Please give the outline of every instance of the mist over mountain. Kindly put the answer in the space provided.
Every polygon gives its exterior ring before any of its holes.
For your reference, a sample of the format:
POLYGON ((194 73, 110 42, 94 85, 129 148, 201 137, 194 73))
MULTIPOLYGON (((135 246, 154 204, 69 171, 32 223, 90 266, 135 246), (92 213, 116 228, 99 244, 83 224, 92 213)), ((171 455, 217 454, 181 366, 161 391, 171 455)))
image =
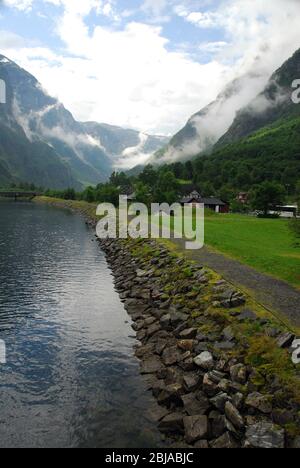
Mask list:
POLYGON ((208 153, 216 147, 239 140, 252 132, 281 118, 297 114, 297 110, 291 99, 292 88, 291 87, 293 80, 300 76, 300 51, 298 51, 286 63, 269 78, 263 70, 259 71, 255 69, 251 72, 237 78, 226 86, 224 91, 220 93, 216 100, 190 118, 186 125, 172 138, 167 146, 158 152, 151 158, 150 162, 161 164, 189 160, 202 153, 208 153))
POLYGON ((295 104, 292 99, 292 93, 293 91, 292 84, 296 79, 300 79, 300 48, 292 57, 285 62, 271 77, 263 91, 258 94, 249 104, 240 110, 227 132, 221 137, 216 146, 218 147, 235 142, 267 126, 273 125, 276 121, 280 121, 284 122, 285 120, 300 116, 300 106, 295 104))
POLYGON ((195 177, 200 184, 208 184, 213 190, 218 191, 224 188, 235 193, 239 190, 248 191, 255 185, 267 180, 277 182, 286 188, 287 193, 294 193, 300 177, 300 104, 292 98, 294 93, 299 99, 300 89, 295 90, 292 84, 300 79, 300 49, 289 59, 272 75, 264 89, 246 106, 240 110, 227 132, 220 139, 210 152, 200 155, 195 161, 196 173, 195 177))
POLYGON ((73 187, 79 190, 84 186, 101 182, 107 180, 114 168, 128 168, 143 160, 166 143, 167 139, 163 137, 153 137, 134 130, 128 130, 104 124, 77 122, 69 111, 56 99, 48 95, 41 85, 33 76, 5 57, 0 54, 0 79, 5 81, 7 89, 7 103, 0 106, 0 179, 1 185, 19 181, 33 183, 47 187, 56 188, 73 187))
POLYGON ((263 88, 267 81, 265 73, 254 71, 237 78, 226 86, 223 92, 218 95, 217 99, 191 117, 183 129, 182 129, 171 139, 169 144, 155 155, 152 161, 162 163, 188 160, 202 152, 209 151, 229 128, 235 118, 237 111, 250 102, 263 88))

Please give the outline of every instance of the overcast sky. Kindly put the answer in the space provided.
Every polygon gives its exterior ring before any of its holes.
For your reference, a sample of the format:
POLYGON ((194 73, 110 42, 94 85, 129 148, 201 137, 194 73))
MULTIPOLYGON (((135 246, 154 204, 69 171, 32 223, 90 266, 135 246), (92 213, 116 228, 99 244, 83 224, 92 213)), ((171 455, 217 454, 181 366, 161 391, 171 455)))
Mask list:
POLYGON ((78 120, 92 120, 134 128, 151 133, 172 134, 181 128, 189 117, 211 101, 231 79, 250 70, 258 70, 269 75, 300 46, 299 22, 300 14, 300 0, 81 0, 4 0, 0 13, 0 52, 15 61, 36 76, 49 93, 59 98, 78 120))

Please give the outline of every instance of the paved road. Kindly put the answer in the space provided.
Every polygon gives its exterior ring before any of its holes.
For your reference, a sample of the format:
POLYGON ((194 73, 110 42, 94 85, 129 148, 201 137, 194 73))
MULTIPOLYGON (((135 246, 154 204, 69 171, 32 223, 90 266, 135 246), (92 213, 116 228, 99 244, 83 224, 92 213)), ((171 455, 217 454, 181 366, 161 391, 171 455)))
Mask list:
MULTIPOLYGON (((199 263, 212 269, 222 275, 225 279, 234 284, 247 291, 260 303, 267 308, 272 310, 283 316, 287 317, 291 324, 300 328, 300 291, 281 280, 278 280, 265 274, 261 273, 250 267, 242 264, 238 261, 229 258, 221 254, 211 251, 205 247, 198 251, 185 251, 188 257, 199 263)), ((183 248, 183 241, 179 240, 172 240, 181 248, 183 248)))

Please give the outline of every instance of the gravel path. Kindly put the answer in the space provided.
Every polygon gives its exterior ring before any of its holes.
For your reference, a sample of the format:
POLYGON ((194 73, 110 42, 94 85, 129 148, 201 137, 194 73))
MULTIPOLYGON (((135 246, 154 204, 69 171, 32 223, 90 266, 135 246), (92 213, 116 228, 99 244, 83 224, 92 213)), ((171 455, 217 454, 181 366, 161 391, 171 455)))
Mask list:
MULTIPOLYGON (((211 251, 206 247, 197 251, 185 251, 188 257, 214 270, 220 274, 228 281, 233 283, 252 295, 256 301, 260 303, 267 308, 272 310, 278 313, 282 316, 287 317, 291 324, 300 328, 300 291, 284 282, 267 275, 259 272, 249 266, 241 264, 239 261, 231 259, 219 253, 211 251)), ((182 250, 183 246, 183 241, 179 240, 173 240, 182 250)))

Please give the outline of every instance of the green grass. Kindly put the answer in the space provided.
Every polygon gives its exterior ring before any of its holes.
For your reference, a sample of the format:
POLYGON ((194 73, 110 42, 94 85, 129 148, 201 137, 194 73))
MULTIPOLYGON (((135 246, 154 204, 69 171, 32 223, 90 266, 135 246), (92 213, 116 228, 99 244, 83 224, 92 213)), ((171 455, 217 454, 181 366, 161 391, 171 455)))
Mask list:
POLYGON ((240 261, 260 271, 284 280, 300 289, 300 249, 294 246, 294 239, 288 228, 288 221, 280 219, 276 220, 262 219, 258 219, 250 216, 233 215, 216 215, 205 218, 205 236, 206 244, 214 249, 240 261))
MULTIPOLYGON (((217 215, 208 210, 205 215, 205 243, 209 247, 254 268, 259 271, 283 280, 300 289, 300 248, 295 247, 295 241, 289 229, 287 220, 279 219, 260 219, 244 215, 227 214, 225 215, 217 215)), ((55 202, 66 207, 72 207, 95 219, 96 204, 90 204, 78 201, 72 202, 41 197, 40 200, 48 203, 55 202)), ((173 245, 170 240, 169 245, 173 245)))

